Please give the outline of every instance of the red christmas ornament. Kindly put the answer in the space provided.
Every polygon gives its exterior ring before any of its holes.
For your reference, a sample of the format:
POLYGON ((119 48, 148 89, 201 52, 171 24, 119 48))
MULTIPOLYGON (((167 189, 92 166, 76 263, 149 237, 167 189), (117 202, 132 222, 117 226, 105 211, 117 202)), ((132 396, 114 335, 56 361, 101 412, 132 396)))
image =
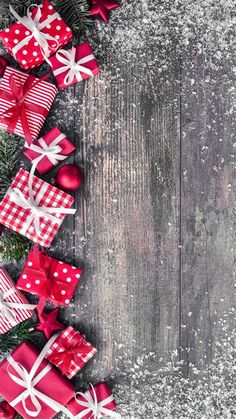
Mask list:
POLYGON ((120 7, 120 5, 117 1, 113 0, 91 0, 92 7, 91 7, 90 11, 89 16, 94 16, 98 15, 107 23, 108 23, 109 17, 109 12, 119 7, 120 7))
POLYGON ((47 339, 48 339, 52 336, 55 331, 63 330, 66 327, 59 322, 57 320, 58 313, 59 309, 57 308, 47 314, 45 312, 39 313, 38 312, 38 317, 40 324, 35 327, 35 330, 42 331, 47 339))
POLYGON ((7 66, 8 66, 8 62, 4 57, 0 57, 0 77, 2 77, 4 73, 7 66))
POLYGON ((83 175, 81 169, 76 166, 71 165, 67 164, 69 165, 65 165, 60 168, 59 169, 55 177, 56 184, 62 189, 73 191, 77 190, 81 185, 83 181, 83 175))
POLYGON ((16 415, 16 412, 14 408, 9 405, 6 401, 1 401, 0 404, 0 419, 14 419, 16 415))

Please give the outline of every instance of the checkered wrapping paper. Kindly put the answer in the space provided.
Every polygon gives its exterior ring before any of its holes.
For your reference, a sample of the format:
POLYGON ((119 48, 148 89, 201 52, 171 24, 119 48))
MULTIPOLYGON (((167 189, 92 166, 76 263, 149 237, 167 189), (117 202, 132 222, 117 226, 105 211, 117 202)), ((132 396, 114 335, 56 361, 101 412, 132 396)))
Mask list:
MULTIPOLYGON (((55 215, 59 220, 58 224, 56 222, 40 216, 40 237, 36 232, 32 222, 25 235, 27 238, 45 247, 49 247, 51 243, 58 231, 65 217, 65 215, 56 212, 56 208, 62 207, 63 208, 70 208, 74 202, 74 198, 68 194, 51 185, 35 176, 33 176, 33 190, 36 197, 42 187, 46 184, 46 191, 40 201, 39 205, 47 207, 55 207, 55 215)), ((29 197, 29 173, 23 169, 20 169, 4 198, 0 203, 0 223, 13 230, 21 234, 22 227, 31 213, 30 209, 25 209, 18 205, 10 199, 9 190, 17 188, 22 192, 27 200, 29 197)))
MULTIPOLYGON (((86 353, 80 353, 78 349, 77 357, 79 361, 77 364, 72 359, 70 367, 66 375, 69 379, 73 378, 75 374, 77 374, 80 369, 95 355, 97 351, 95 347, 84 339, 83 342, 88 348, 91 348, 90 352, 86 353)), ((69 326, 59 335, 59 336, 49 349, 45 357, 47 360, 50 355, 54 355, 58 353, 63 351, 63 349, 61 345, 60 344, 60 340, 64 340, 68 342, 76 335, 78 335, 78 337, 82 337, 73 327, 69 326)), ((60 363, 56 364, 55 362, 55 364, 58 368, 60 371, 60 363)))

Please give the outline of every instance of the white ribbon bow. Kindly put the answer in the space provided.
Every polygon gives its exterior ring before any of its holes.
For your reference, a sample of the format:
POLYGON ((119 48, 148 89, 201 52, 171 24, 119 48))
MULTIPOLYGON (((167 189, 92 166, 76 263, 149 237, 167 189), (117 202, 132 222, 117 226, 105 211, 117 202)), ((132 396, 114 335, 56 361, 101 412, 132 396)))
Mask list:
POLYGON ((94 388, 91 384, 93 394, 93 398, 89 391, 85 392, 86 393, 78 392, 75 395, 75 399, 77 403, 86 408, 86 409, 81 412, 77 415, 74 417, 77 419, 82 419, 87 415, 90 413, 90 417, 88 418, 98 419, 102 418, 103 415, 113 418, 117 419, 121 419, 121 415, 118 413, 104 407, 106 405, 114 400, 113 395, 111 395, 105 399, 99 402, 98 402, 96 393, 94 388), (77 395, 83 396, 83 398, 87 400, 86 401, 80 400, 82 399, 77 399, 77 395))
POLYGON ((60 161, 64 160, 67 156, 61 155, 60 153, 63 149, 57 144, 65 138, 65 135, 62 133, 48 145, 42 137, 38 141, 41 146, 41 147, 37 145, 31 144, 31 145, 28 150, 32 150, 36 152, 40 155, 33 160, 32 162, 35 167, 36 168, 39 162, 40 161, 46 156, 50 161, 53 165, 55 165, 60 161))
POLYGON ((36 375, 37 371, 47 352, 49 348, 58 336, 58 333, 50 339, 41 352, 32 367, 30 371, 28 372, 25 367, 14 360, 10 354, 7 358, 10 365, 8 365, 8 373, 11 379, 17 384, 24 389, 20 395, 10 402, 11 407, 15 407, 18 403, 22 402, 23 407, 27 415, 32 417, 36 417, 39 415, 42 408, 40 401, 46 404, 52 409, 56 412, 62 411, 65 414, 70 416, 70 412, 62 405, 58 402, 43 393, 35 388, 35 387, 40 381, 48 372, 52 367, 49 363, 38 375, 36 375), (27 408, 26 403, 27 398, 30 398, 35 410, 31 410, 27 408), (16 375, 9 371, 11 365, 17 374, 16 375))
POLYGON ((6 300, 6 299, 17 291, 13 288, 12 288, 7 291, 2 293, 0 293, 0 316, 1 316, 13 326, 16 325, 16 314, 14 310, 17 309, 33 310, 37 307, 36 305, 20 303, 12 302, 6 300))
POLYGON ((94 59, 95 59, 94 54, 90 54, 80 59, 76 63, 75 58, 76 53, 76 49, 77 48, 73 47, 68 51, 60 49, 56 54, 57 60, 65 65, 53 71, 54 75, 58 75, 62 73, 67 72, 64 78, 64 85, 68 85, 72 83, 75 76, 78 82, 82 80, 81 72, 90 76, 94 76, 93 75, 92 71, 86 67, 82 65, 94 59))
POLYGON ((51 47, 55 50, 59 47, 59 43, 56 38, 48 34, 40 31, 49 25, 53 21, 59 17, 58 13, 56 12, 53 14, 48 16, 43 22, 39 22, 42 16, 41 8, 35 4, 28 7, 27 11, 27 15, 23 17, 20 17, 17 12, 13 9, 11 5, 9 7, 11 13, 24 27, 28 29, 31 33, 27 36, 15 46, 13 47, 12 52, 15 58, 18 51, 24 46, 28 44, 31 38, 35 38, 39 45, 43 56, 46 61, 51 65, 48 59, 50 55, 50 51, 48 41, 53 41, 56 45, 51 47), (38 9, 34 18, 34 20, 31 16, 30 10, 32 6, 38 9))

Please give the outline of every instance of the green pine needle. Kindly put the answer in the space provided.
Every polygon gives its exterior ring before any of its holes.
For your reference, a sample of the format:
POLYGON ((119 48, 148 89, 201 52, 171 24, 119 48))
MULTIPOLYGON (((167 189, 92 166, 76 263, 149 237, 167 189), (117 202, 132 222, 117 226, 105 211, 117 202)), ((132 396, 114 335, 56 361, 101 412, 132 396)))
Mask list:
POLYGON ((80 34, 80 33, 85 31, 92 23, 91 18, 90 20, 88 16, 89 10, 89 3, 85 0, 58 0, 54 2, 56 7, 58 11, 61 16, 71 28, 76 36, 80 34))
POLYGON ((7 132, 0 131, 0 198, 2 198, 5 194, 15 174, 18 164, 18 158, 17 154, 18 144, 7 132))
POLYGON ((29 241, 24 237, 16 233, 12 233, 6 236, 3 233, 0 239, 0 252, 1 260, 7 262, 11 262, 15 261, 17 262, 27 255, 29 250, 29 241))
POLYGON ((26 320, 26 321, 22 323, 17 325, 11 329, 6 333, 0 336, 0 355, 1 357, 5 355, 5 354, 13 349, 20 343, 28 340, 30 341, 33 339, 32 332, 30 324, 30 320, 26 320))
POLYGON ((16 12, 21 16, 25 16, 27 12, 27 8, 32 4, 40 4, 42 0, 12 0, 9 2, 3 2, 1 12, 0 28, 3 29, 7 27, 14 22, 15 22, 15 20, 14 16, 10 13, 9 8, 9 4, 12 4, 11 5, 16 12))

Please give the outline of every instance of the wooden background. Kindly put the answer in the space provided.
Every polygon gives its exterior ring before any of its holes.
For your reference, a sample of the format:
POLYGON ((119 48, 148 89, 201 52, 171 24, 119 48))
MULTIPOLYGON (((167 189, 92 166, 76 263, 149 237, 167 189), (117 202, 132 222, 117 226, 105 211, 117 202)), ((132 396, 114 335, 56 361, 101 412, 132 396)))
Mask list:
MULTIPOLYGON (((138 55, 126 63, 121 54, 102 56, 100 75, 59 92, 43 131, 47 131, 56 124, 79 149, 68 162, 82 165, 85 176, 84 188, 75 194, 77 210, 75 218, 67 217, 50 251, 52 255, 85 268, 85 273, 70 308, 61 310, 60 320, 76 325, 97 348, 98 354, 75 380, 78 388, 105 378, 114 386, 125 381, 123 373, 126 369, 128 378, 134 363, 144 354, 155 354, 159 358, 168 359, 175 349, 183 361, 183 372, 188 376, 190 364, 210 364, 215 341, 221 333, 220 321, 233 305, 235 234, 235 174, 233 127, 235 120, 231 111, 233 103, 231 68, 212 69, 203 55, 195 56, 191 48, 180 56, 174 55, 165 71, 160 76, 157 68, 149 73, 146 66, 140 66, 138 55)), ((140 415, 135 411, 133 417, 157 418, 153 413, 140 415)), ((157 371, 156 359, 149 364, 150 371, 157 371)), ((128 392, 122 402, 128 404, 131 396, 128 392)), ((17 278, 17 268, 10 266, 11 273, 17 278)), ((143 63, 148 58, 142 50, 143 63)), ((99 48, 107 50, 105 42, 99 48)), ((54 175, 50 171, 46 180, 54 175)))

